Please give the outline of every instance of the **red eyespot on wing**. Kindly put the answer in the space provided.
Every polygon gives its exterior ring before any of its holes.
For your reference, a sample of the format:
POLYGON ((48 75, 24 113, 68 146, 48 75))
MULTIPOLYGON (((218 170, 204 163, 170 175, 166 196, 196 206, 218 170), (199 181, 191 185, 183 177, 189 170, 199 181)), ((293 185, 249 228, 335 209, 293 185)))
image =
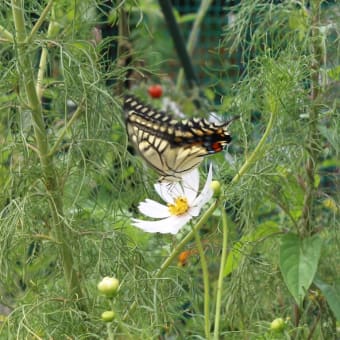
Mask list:
POLYGON ((221 142, 216 142, 212 144, 212 148, 214 151, 215 152, 219 152, 223 150, 223 146, 222 146, 221 142))

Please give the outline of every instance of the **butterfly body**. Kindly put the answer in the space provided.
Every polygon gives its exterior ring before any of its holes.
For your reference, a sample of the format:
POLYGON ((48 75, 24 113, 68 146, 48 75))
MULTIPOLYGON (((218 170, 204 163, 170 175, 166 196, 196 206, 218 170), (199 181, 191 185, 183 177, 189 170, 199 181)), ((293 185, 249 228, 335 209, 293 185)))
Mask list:
POLYGON ((161 175, 161 180, 170 181, 176 181, 180 180, 182 175, 196 168, 202 161, 204 156, 222 151, 225 145, 231 142, 231 138, 227 128, 230 122, 220 123, 211 123, 204 119, 199 118, 195 118, 184 120, 177 120, 164 112, 156 110, 149 106, 142 104, 137 98, 130 96, 126 96, 124 103, 124 109, 126 113, 126 126, 129 137, 134 147, 148 164, 161 175))

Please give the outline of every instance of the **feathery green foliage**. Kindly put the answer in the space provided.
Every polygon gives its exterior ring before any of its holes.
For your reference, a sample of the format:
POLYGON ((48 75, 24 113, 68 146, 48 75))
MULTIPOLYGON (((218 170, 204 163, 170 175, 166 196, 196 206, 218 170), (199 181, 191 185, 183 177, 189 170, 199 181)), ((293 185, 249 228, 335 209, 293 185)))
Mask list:
MULTIPOLYGON (((218 66, 204 65, 212 83, 201 91, 208 99, 198 98, 198 91, 174 87, 174 79, 164 76, 164 67, 174 55, 169 47, 169 37, 157 3, 148 1, 124 1, 109 9, 106 1, 6 1, 0 13, 0 185, 0 292, 1 336, 5 338, 35 339, 56 338, 94 339, 113 338, 149 339, 154 338, 302 339, 313 338, 337 339, 336 326, 340 321, 339 243, 339 152, 340 119, 339 106, 339 4, 321 1, 303 2, 285 2, 243 1, 227 11, 233 18, 217 41, 215 53, 224 48, 230 57, 218 66), (143 233, 130 225, 130 218, 138 216, 137 204, 146 197, 156 198, 152 184, 157 179, 129 149, 120 102, 128 79, 132 84, 131 91, 145 99, 147 86, 153 79, 161 79, 166 95, 179 104, 190 117, 202 115, 191 100, 199 100, 202 108, 208 107, 222 115, 225 111, 241 118, 231 125, 233 144, 229 151, 235 161, 227 162, 223 154, 213 156, 214 176, 220 181, 222 192, 191 229, 187 227, 175 237, 143 233), (119 278, 120 286, 116 296, 108 298, 97 292, 97 284, 105 275, 119 278), (270 322, 277 318, 284 318, 284 328, 280 334, 270 330, 270 322), (105 20, 118 30, 111 37, 103 36, 105 20), (99 317, 106 310, 115 312, 114 320, 106 324, 99 317), (116 46, 117 59, 108 60, 111 46, 116 46), (240 65, 230 65, 234 55, 239 57, 240 65), (230 68, 237 76, 231 88, 230 68), (189 255, 178 265, 178 254, 189 255)), ((176 12, 180 24, 191 15, 181 16, 176 12)))

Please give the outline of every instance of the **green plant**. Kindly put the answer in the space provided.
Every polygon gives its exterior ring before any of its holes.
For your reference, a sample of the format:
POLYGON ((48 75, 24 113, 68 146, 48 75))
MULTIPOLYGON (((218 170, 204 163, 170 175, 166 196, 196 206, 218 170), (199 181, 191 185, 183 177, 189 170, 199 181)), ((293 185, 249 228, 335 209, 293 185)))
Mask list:
MULTIPOLYGON (((216 83, 202 90, 210 100, 199 98, 204 108, 241 117, 230 126, 233 142, 229 152, 235 160, 228 163, 223 154, 213 156, 214 174, 220 185, 220 192, 194 223, 175 236, 146 234, 130 225, 131 217, 138 217, 137 204, 147 197, 156 197, 152 185, 157 177, 143 166, 138 156, 129 154, 120 98, 127 77, 133 85, 131 89, 136 95, 147 98, 148 83, 160 83, 164 92, 162 97, 171 97, 189 117, 205 115, 191 101, 199 96, 195 90, 190 93, 180 80, 176 89, 169 77, 164 77, 163 68, 174 55, 169 48, 169 37, 157 3, 124 1, 111 8, 103 1, 13 1, 5 3, 0 13, 0 181, 2 190, 0 196, 0 275, 1 307, 7 306, 7 313, 2 314, 1 336, 8 338, 142 338, 170 337, 187 338, 269 339, 278 337, 296 339, 320 338, 335 339, 340 316, 339 305, 339 134, 339 5, 321 1, 305 2, 281 2, 244 1, 229 10, 234 19, 216 43, 216 54, 222 49, 240 57, 240 76, 230 89, 225 75, 233 59, 220 57, 222 66, 206 68, 216 83), (97 284, 105 276, 118 277, 120 289, 108 300, 97 294, 97 284), (99 40, 97 32, 105 14, 110 25, 117 28, 117 35, 99 40), (117 43, 116 60, 108 61, 106 52, 117 43), (272 320, 280 320, 280 332, 274 333, 270 329, 272 320), (138 80, 140 75, 151 79, 144 84, 138 80)), ((193 19, 195 36, 199 31, 200 22, 193 13, 181 16, 176 12, 178 23, 193 19)))

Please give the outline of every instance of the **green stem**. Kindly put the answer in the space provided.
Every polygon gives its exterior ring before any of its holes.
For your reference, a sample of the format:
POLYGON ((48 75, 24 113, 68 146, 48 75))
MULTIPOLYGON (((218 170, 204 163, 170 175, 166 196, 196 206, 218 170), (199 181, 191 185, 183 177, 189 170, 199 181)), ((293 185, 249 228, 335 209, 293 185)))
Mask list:
MULTIPOLYGON (((187 49, 189 56, 192 56, 195 47, 198 39, 200 27, 209 8, 212 2, 212 0, 202 0, 200 7, 195 17, 195 20, 187 42, 187 49)), ((184 73, 183 68, 181 68, 178 75, 176 85, 177 92, 182 86, 184 77, 184 73)))
POLYGON ((195 237, 196 244, 200 258, 201 265, 202 269, 203 278, 204 290, 204 311, 205 335, 206 339, 210 340, 210 294, 209 275, 207 263, 206 259, 198 231, 195 231, 194 235, 195 237))
MULTIPOLYGON (((198 232, 215 210, 218 205, 217 199, 208 209, 197 223, 181 242, 177 246, 170 255, 163 263, 153 277, 160 278, 165 271, 175 259, 176 259, 187 243, 191 241, 195 236, 195 232, 198 232)), ((124 322, 130 314, 130 313, 134 311, 137 306, 137 302, 135 300, 131 305, 129 309, 125 314, 122 319, 124 322)))
POLYGON ((114 340, 114 336, 112 328, 112 323, 110 322, 106 324, 107 328, 108 339, 110 340, 114 340))
POLYGON ((306 146, 308 154, 305 166, 306 180, 306 187, 301 220, 303 229, 301 231, 302 234, 311 234, 313 227, 312 219, 313 217, 313 203, 316 191, 315 184, 315 177, 317 158, 318 158, 320 137, 318 131, 317 124, 319 111, 318 102, 320 91, 319 79, 320 73, 320 68, 323 62, 324 53, 321 42, 319 30, 320 11, 321 1, 311 1, 312 33, 312 49, 313 59, 311 67, 312 72, 311 81, 311 94, 312 106, 310 110, 308 140, 308 145, 306 146))
POLYGON ((185 246, 188 243, 195 237, 195 233, 200 230, 207 220, 212 214, 214 212, 218 205, 218 201, 215 201, 203 215, 201 218, 188 234, 186 236, 177 246, 172 252, 169 257, 165 260, 155 275, 155 278, 159 278, 165 271, 170 265, 178 256, 185 246))
POLYGON ((83 105, 85 101, 85 99, 83 98, 75 111, 72 116, 63 129, 59 134, 57 139, 53 146, 51 147, 49 152, 49 156, 52 156, 57 150, 65 135, 70 128, 82 112, 83 105))
MULTIPOLYGON (((120 314, 115 312, 116 308, 115 309, 116 306, 115 299, 112 299, 111 302, 111 310, 114 311, 115 313, 115 319, 116 325, 114 330, 119 329, 122 334, 124 334, 124 338, 127 339, 132 340, 133 338, 130 333, 129 329, 125 326, 120 317, 120 314)), ((109 323, 110 327, 108 327, 108 331, 109 339, 112 340, 114 339, 115 332, 114 332, 112 323, 109 323)))
POLYGON ((227 217, 223 203, 220 207, 222 215, 223 233, 222 249, 219 275, 217 284, 216 301, 215 319, 214 324, 214 335, 213 340, 219 340, 219 333, 221 310, 222 294, 223 288, 224 270, 226 262, 227 256, 228 233, 228 224, 227 217))
MULTIPOLYGON (((36 85, 36 90, 40 103, 42 98, 43 92, 43 86, 42 88, 43 81, 45 74, 47 65, 47 61, 48 51, 47 47, 43 47, 42 50, 40 58, 39 66, 38 71, 36 85)), ((53 19, 52 19, 49 24, 47 34, 47 38, 50 38, 53 33, 52 33, 55 29, 55 25, 53 19)), ((32 40, 28 38, 25 40, 29 41, 32 40)), ((53 2, 54 1, 51 1, 51 7, 53 2)), ((33 28, 31 32, 32 35, 33 33, 33 28)), ((41 19, 41 15, 39 19, 41 19)))
MULTIPOLYGON (((50 0, 42 12, 28 36, 26 37, 26 41, 24 41, 28 43, 31 42, 34 37, 36 33, 44 22, 51 9, 53 4, 55 0, 50 0)), ((50 26, 51 24, 53 22, 50 22, 50 26)))
POLYGON ((32 113, 32 118, 35 137, 39 157, 44 181, 46 187, 49 200, 55 236, 58 244, 60 244, 60 251, 62 259, 65 278, 70 293, 75 294, 79 299, 82 295, 75 269, 73 267, 73 259, 71 249, 68 244, 69 238, 67 235, 67 227, 64 221, 63 206, 61 189, 58 183, 56 172, 54 167, 53 160, 49 155, 49 151, 47 135, 43 118, 42 106, 36 88, 34 81, 34 76, 33 69, 27 43, 25 43, 27 37, 25 28, 24 13, 21 0, 12 0, 12 9, 14 22, 16 33, 16 42, 18 61, 18 67, 21 72, 29 107, 32 113))
POLYGON ((267 125, 266 129, 261 139, 252 153, 247 159, 246 161, 238 172, 233 178, 231 182, 233 184, 237 183, 240 179, 249 169, 262 155, 263 153, 263 147, 269 135, 274 123, 274 120, 275 114, 271 111, 269 121, 267 125))

